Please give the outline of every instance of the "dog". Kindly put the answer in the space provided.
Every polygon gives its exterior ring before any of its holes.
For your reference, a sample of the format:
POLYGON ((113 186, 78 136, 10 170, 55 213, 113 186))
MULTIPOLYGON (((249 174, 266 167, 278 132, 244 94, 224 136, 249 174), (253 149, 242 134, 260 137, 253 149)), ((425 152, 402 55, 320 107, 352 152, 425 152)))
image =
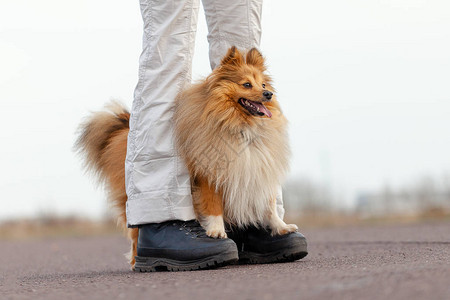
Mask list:
MULTIPOLYGON (((276 202, 277 192, 288 170, 290 153, 287 130, 287 121, 280 108, 262 54, 255 48, 243 53, 235 47, 231 47, 221 61, 220 65, 205 79, 181 91, 175 100, 173 121, 177 151, 186 163, 191 179, 193 205, 197 218, 206 231, 207 235, 214 238, 226 238, 225 223, 244 228, 251 225, 268 228, 273 235, 281 235, 296 231, 298 226, 286 223, 277 215, 276 202)), ((126 216, 125 163, 130 114, 123 106, 116 102, 111 102, 105 111, 94 113, 81 124, 75 147, 84 157, 86 169, 93 172, 101 183, 106 185, 109 200, 118 212, 118 224, 126 230, 131 241, 130 264, 134 268, 138 233, 138 228, 127 228, 126 216)))

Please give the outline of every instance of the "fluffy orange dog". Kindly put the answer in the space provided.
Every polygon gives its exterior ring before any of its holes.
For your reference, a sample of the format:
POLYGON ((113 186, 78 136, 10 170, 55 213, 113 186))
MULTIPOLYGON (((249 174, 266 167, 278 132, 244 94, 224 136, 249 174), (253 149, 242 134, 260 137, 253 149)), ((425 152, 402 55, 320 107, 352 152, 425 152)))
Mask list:
MULTIPOLYGON (((287 122, 274 95, 270 77, 265 73, 266 69, 263 56, 254 48, 244 55, 232 46, 220 64, 207 78, 184 91, 177 96, 174 118, 177 150, 185 161, 191 176, 194 209, 199 220, 209 236, 217 238, 226 238, 224 221, 240 227, 248 225, 269 226, 273 234, 285 234, 297 230, 297 225, 287 224, 278 216, 276 208, 276 197, 277 191, 288 169, 289 149, 286 127, 287 122)), ((76 144, 77 149, 85 155, 86 167, 97 175, 101 182, 105 183, 112 203, 119 211, 119 223, 126 229, 126 216, 125 209, 127 198, 125 190, 125 174, 124 165, 127 147, 129 113, 116 102, 109 106, 109 111, 94 113, 81 127, 81 132, 76 144)), ((138 229, 127 229, 132 243, 130 262, 134 267, 138 233, 138 229)))

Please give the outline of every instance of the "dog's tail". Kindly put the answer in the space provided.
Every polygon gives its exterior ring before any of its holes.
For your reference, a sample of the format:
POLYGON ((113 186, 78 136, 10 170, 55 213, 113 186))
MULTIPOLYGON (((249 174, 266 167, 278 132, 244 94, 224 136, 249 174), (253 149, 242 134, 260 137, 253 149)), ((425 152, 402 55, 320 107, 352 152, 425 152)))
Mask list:
POLYGON ((126 205, 127 197, 125 187, 125 163, 127 148, 127 141, 129 130, 129 124, 130 114, 124 106, 117 102, 112 101, 106 106, 104 111, 92 113, 79 127, 79 135, 74 147, 77 152, 84 157, 84 166, 86 170, 91 172, 97 177, 99 184, 104 184, 108 193, 109 201, 116 211, 118 222, 122 229, 126 231, 129 239, 132 241, 131 250, 127 256, 133 269, 134 269, 138 234, 138 228, 131 228, 127 229, 126 212, 126 205))
POLYGON ((129 129, 129 123, 130 113, 122 105, 117 102, 111 102, 106 106, 104 111, 92 113, 79 127, 79 135, 74 147, 77 152, 84 158, 84 166, 87 172, 91 172, 95 175, 100 184, 104 184, 108 193, 108 199, 117 212, 118 222, 122 228, 126 228, 126 205, 127 197, 125 189, 125 160, 127 148, 127 140, 129 129))

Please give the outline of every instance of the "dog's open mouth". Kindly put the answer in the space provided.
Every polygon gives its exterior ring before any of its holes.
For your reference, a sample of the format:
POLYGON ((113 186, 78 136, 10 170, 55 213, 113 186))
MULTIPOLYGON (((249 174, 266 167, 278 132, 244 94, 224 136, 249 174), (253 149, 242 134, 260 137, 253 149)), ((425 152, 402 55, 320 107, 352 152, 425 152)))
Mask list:
POLYGON ((254 115, 263 116, 265 115, 270 118, 273 114, 265 107, 263 103, 258 102, 249 100, 244 98, 239 98, 238 103, 246 109, 250 114, 254 115))

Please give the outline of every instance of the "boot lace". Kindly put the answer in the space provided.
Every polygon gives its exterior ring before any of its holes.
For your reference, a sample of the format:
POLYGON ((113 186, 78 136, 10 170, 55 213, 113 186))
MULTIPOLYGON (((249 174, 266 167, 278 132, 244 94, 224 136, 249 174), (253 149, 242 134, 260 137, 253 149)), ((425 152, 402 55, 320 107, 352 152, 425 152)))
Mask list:
POLYGON ((201 226, 199 222, 195 220, 191 220, 193 221, 189 221, 183 222, 183 223, 180 228, 181 231, 182 229, 187 231, 187 235, 189 233, 193 235, 195 237, 207 237, 205 229, 201 226))

